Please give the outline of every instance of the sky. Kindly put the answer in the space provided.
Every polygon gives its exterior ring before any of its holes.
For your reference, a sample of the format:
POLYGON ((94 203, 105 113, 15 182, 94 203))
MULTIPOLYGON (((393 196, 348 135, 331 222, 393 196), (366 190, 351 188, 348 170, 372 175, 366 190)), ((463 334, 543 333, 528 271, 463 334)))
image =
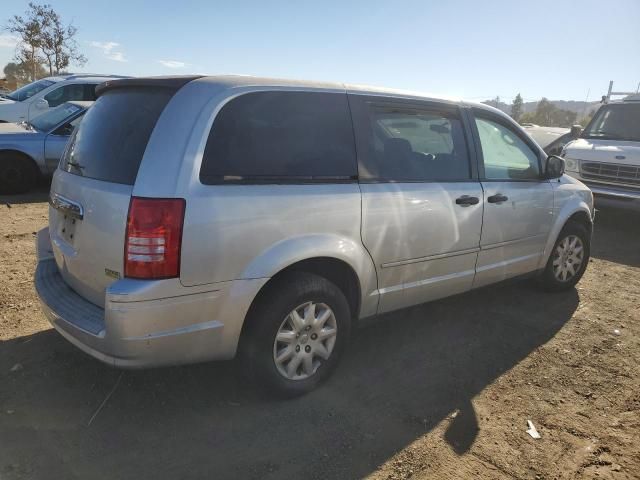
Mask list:
MULTIPOLYGON (((480 100, 498 97, 509 103, 518 92, 527 102, 544 97, 556 100, 599 100, 613 79, 616 90, 637 90, 640 79, 640 0, 473 0, 399 0, 289 1, 247 0, 221 1, 110 0, 99 2, 88 0, 48 0, 66 22, 72 22, 78 29, 77 42, 89 61, 83 68, 71 67, 70 71, 131 75, 202 74, 242 74, 375 85, 480 100)), ((0 26, 5 26, 12 14, 23 14, 29 0, 2 0, 0 26)), ((16 41, 4 29, 0 33, 0 67, 13 59, 16 41)))

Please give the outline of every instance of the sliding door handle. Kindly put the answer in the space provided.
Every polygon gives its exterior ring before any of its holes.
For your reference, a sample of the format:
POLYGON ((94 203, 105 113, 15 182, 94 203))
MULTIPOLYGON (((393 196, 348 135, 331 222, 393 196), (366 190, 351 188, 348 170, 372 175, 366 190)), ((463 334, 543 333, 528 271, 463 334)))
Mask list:
POLYGON ((488 197, 487 200, 490 203, 500 203, 504 202, 508 200, 508 197, 499 193, 488 197))
POLYGON ((479 199, 480 198, 471 196, 465 195, 462 196, 456 199, 456 204, 459 205, 464 206, 475 205, 479 203, 479 199))

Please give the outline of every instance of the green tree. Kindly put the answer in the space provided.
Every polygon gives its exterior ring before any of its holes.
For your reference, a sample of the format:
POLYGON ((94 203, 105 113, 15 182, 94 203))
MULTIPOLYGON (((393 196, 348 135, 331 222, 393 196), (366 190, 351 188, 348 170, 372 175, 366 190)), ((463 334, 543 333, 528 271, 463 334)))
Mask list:
POLYGON ((512 103, 511 110, 511 117, 517 122, 519 122, 521 117, 523 113, 523 100, 519 92, 514 99, 512 103))
POLYGON ((526 113, 521 116, 520 121, 522 123, 531 123, 543 126, 552 127, 570 127, 577 122, 577 113, 568 110, 564 110, 557 107, 550 101, 546 98, 543 97, 537 104, 535 112, 526 113))
MULTIPOLYGON (((10 62, 3 69, 7 84, 7 88, 10 90, 14 90, 19 87, 32 81, 32 73, 30 64, 10 62)), ((47 72, 40 63, 37 67, 35 80, 46 76, 47 72)))

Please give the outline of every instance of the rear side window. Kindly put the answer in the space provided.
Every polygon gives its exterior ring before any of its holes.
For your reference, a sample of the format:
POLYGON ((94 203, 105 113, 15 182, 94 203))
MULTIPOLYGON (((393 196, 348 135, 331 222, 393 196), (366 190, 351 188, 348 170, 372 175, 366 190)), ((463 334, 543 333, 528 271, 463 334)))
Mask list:
POLYGON ((352 181, 357 177, 357 166, 352 126, 346 94, 311 92, 258 92, 246 94, 233 99, 222 108, 215 120, 206 144, 200 175, 201 183, 210 184, 236 182, 244 183, 329 182, 352 181))
POLYGON ((132 87, 106 91, 86 113, 83 120, 72 136, 61 162, 61 168, 70 173, 108 182, 133 185, 150 136, 162 111, 175 91, 171 89, 147 87, 143 88, 132 87))
POLYGON ((363 166, 361 175, 364 180, 407 182, 449 181, 463 181, 471 178, 470 164, 462 122, 454 112, 409 106, 393 106, 369 104, 365 123, 362 130, 365 138, 362 159, 363 166))
POLYGON ((52 91, 44 97, 47 101, 50 107, 55 107, 69 101, 91 101, 95 100, 95 84, 68 84, 52 91))

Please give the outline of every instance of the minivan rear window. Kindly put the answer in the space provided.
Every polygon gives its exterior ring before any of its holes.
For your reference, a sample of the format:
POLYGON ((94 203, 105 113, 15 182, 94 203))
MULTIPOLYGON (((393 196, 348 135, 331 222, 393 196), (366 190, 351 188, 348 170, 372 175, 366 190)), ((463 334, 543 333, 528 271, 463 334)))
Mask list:
POLYGON ((60 168, 70 173, 107 182, 133 185, 150 136, 161 113, 174 93, 173 89, 153 87, 132 87, 105 91, 87 112, 83 120, 72 136, 61 162, 60 168))
POLYGON ((357 177, 357 166, 353 131, 346 93, 271 91, 244 94, 232 100, 221 109, 214 122, 205 149, 200 174, 201 182, 205 184, 230 183, 290 183, 354 181, 357 177))

